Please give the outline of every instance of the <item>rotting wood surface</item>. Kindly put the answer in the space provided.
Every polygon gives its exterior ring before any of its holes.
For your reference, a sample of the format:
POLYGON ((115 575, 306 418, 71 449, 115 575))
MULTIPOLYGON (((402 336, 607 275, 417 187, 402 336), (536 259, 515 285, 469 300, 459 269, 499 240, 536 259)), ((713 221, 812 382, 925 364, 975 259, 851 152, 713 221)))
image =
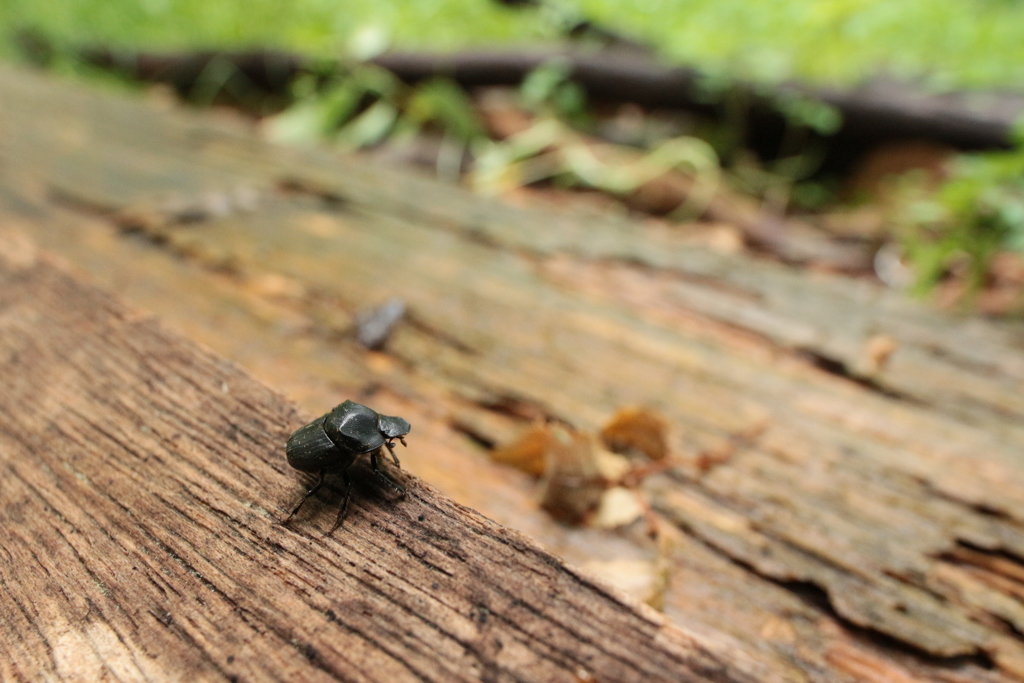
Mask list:
POLYGON ((489 464, 455 427, 483 441, 500 441, 518 424, 507 414, 552 416, 592 431, 622 404, 652 404, 674 425, 673 452, 682 457, 717 448, 757 426, 761 434, 706 472, 685 464, 648 481, 645 491, 674 531, 667 613, 678 622, 724 630, 769 658, 775 669, 812 680, 1007 680, 1024 677, 1024 455, 1024 338, 1019 328, 941 315, 866 283, 806 273, 692 247, 677 231, 610 218, 516 209, 409 175, 320 152, 284 150, 267 145, 235 123, 152 108, 11 72, 0 72, 1 218, 147 308, 318 410, 351 395, 373 394, 386 413, 409 416, 421 444, 403 463, 460 501, 542 540, 562 556, 597 570, 652 553, 641 538, 557 527, 530 507, 528 480, 489 464), (361 352, 343 335, 357 310, 395 296, 403 297, 412 312, 382 355, 361 352))
POLYGON ((735 681, 785 680, 723 636, 688 634, 649 608, 624 602, 566 566, 519 533, 503 528, 416 481, 398 503, 377 491, 333 537, 279 526, 283 494, 296 484, 281 456, 281 443, 303 421, 290 404, 239 369, 69 276, 24 243, 9 238, 0 244, 0 370, 5 378, 0 407, 0 445, 3 551, 0 555, 0 674, 4 680, 58 677, 70 680, 317 680, 556 681, 560 680, 735 681))

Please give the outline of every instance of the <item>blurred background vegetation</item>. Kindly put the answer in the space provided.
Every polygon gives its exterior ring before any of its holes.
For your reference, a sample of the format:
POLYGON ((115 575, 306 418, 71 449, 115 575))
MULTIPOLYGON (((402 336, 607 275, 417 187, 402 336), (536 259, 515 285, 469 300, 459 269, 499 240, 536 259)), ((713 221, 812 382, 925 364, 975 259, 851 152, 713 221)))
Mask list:
POLYGON ((1012 148, 950 155, 885 183, 884 193, 850 180, 858 170, 845 168, 842 177, 821 172, 821 142, 841 125, 833 110, 803 98, 779 98, 777 103, 788 124, 781 149, 769 156, 746 149, 731 82, 755 83, 768 89, 786 80, 846 89, 879 79, 910 84, 922 94, 961 90, 1024 91, 1024 3, 1020 0, 905 1, 839 0, 756 2, 745 0, 422 0, 418 2, 295 0, 289 3, 267 0, 6 0, 0 4, 1 57, 14 62, 36 49, 51 52, 50 69, 95 76, 71 48, 98 46, 111 50, 158 51, 255 48, 287 51, 339 67, 289 82, 288 109, 265 123, 269 135, 294 142, 321 138, 347 148, 390 149, 430 135, 439 140, 431 166, 436 173, 493 193, 519 187, 581 188, 627 199, 667 172, 686 174, 692 181, 678 207, 652 211, 683 222, 706 213, 718 188, 755 202, 762 210, 811 222, 840 240, 851 239, 850 224, 865 225, 852 236, 870 241, 883 260, 872 273, 889 284, 931 294, 945 287, 945 300, 976 303, 978 294, 996 288, 1003 293, 984 310, 1002 314, 1020 312, 1024 273, 1018 255, 1024 252, 1024 135, 1017 135, 1012 148), (362 61, 390 50, 443 52, 567 45, 586 50, 621 48, 645 53, 655 63, 684 65, 699 70, 721 115, 712 123, 629 107, 610 112, 590 104, 560 63, 547 64, 527 77, 509 104, 498 106, 441 78, 410 85, 362 61), (502 125, 510 108, 522 114, 517 125, 502 125))
POLYGON ((390 46, 405 49, 455 50, 470 47, 520 46, 558 38, 572 19, 584 17, 655 48, 664 58, 741 78, 776 79, 798 77, 819 82, 849 83, 884 72, 900 77, 920 79, 931 87, 1014 87, 1024 80, 1024 4, 1018 0, 968 0, 953 3, 934 0, 906 0, 897 4, 883 0, 779 0, 768 4, 743 0, 553 0, 530 12, 518 8, 524 1, 503 3, 484 0, 420 0, 414 3, 383 0, 294 0, 288 3, 268 0, 7 0, 0 4, 0 25, 36 29, 59 41, 100 42, 117 46, 158 48, 259 46, 290 49, 325 58, 361 53, 368 48, 390 46))

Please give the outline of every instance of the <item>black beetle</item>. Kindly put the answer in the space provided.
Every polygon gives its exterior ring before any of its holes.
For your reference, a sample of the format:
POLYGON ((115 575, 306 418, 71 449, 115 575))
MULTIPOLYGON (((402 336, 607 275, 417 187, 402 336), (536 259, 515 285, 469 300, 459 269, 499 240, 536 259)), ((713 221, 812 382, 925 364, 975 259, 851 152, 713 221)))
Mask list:
POLYGON ((359 455, 369 453, 374 474, 404 497, 406 490, 384 473, 379 467, 378 457, 383 447, 387 448, 396 466, 401 467, 392 443, 396 439, 406 446, 404 437, 412 428, 404 418, 381 415, 364 405, 347 400, 328 413, 295 431, 287 441, 286 452, 289 464, 296 469, 317 474, 317 480, 282 523, 290 521, 307 499, 319 490, 323 483, 325 473, 341 473, 345 482, 344 501, 333 526, 327 534, 331 533, 342 523, 348 508, 352 483, 346 472, 359 455))

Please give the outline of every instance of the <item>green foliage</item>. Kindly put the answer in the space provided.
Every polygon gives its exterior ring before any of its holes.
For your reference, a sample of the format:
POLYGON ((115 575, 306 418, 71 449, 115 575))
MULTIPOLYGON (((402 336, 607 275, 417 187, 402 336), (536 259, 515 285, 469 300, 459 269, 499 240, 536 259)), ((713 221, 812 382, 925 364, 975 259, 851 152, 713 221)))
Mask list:
POLYGON ((953 170, 953 176, 929 197, 905 204, 899 217, 903 247, 917 276, 916 291, 926 293, 948 270, 965 266, 968 285, 975 289, 983 284, 992 257, 1000 250, 1010 249, 1024 253, 1024 143, 1013 151, 966 155, 959 158, 953 170))
POLYGON ((449 135, 462 142, 466 143, 484 136, 484 132, 475 112, 473 103, 462 89, 455 83, 447 79, 434 78, 414 88, 405 110, 405 115, 410 122, 419 128, 433 124, 441 128, 449 135))
POLYGON ((333 80, 322 88, 314 76, 308 76, 298 81, 294 88, 295 105, 269 122, 268 127, 272 137, 281 141, 294 143, 315 142, 336 136, 343 125, 350 122, 357 113, 364 98, 387 102, 401 85, 394 76, 386 71, 372 67, 361 67, 333 80))
MULTIPOLYGON (((555 37, 558 29, 537 13, 517 11, 489 1, 469 2, 462 0, 420 0, 411 3, 394 0, 295 0, 287 3, 276 0, 3 0, 0 4, 0 26, 8 31, 31 27, 64 44, 101 43, 132 48, 159 49, 257 46, 296 50, 312 56, 335 58, 342 56, 362 56, 394 44, 406 49, 455 49, 463 47, 526 42, 555 37)), ((11 55, 10 42, 4 38, 2 49, 11 55)))
POLYGON ((586 96, 581 86, 571 80, 571 67, 567 61, 555 58, 532 71, 524 80, 520 89, 520 100, 525 109, 536 114, 548 115, 571 122, 578 127, 585 127, 589 121, 586 96))
POLYGON ((838 131, 842 124, 842 115, 837 109, 819 100, 793 93, 783 92, 775 97, 775 106, 786 118, 789 125, 802 126, 824 136, 831 135, 838 131))
POLYGON ((926 79, 934 88, 1008 86, 1024 82, 1024 3, 1018 1, 970 0, 949 3, 942 0, 814 0, 775 0, 769 3, 740 0, 579 0, 580 11, 596 22, 612 26, 658 48, 665 57, 737 78, 774 82, 794 77, 819 82, 853 83, 883 71, 900 78, 926 79))
POLYGON ((458 161, 467 145, 485 135, 472 103, 460 87, 447 79, 434 78, 412 87, 404 84, 388 71, 371 65, 360 65, 324 84, 311 75, 296 84, 295 105, 268 122, 268 131, 272 138, 282 142, 305 143, 332 140, 350 149, 369 147, 390 140, 409 140, 429 128, 443 132, 444 148, 437 170, 447 176, 457 174, 458 161))
MULTIPOLYGON (((520 45, 558 37, 571 16, 584 17, 656 47, 664 57, 732 77, 772 82, 792 77, 831 82, 852 82, 884 70, 898 77, 922 77, 938 88, 1006 86, 1024 81, 1024 2, 1005 0, 902 0, 778 0, 763 3, 741 0, 548 0, 544 9, 513 9, 488 0, 352 0, 342 3, 332 0, 216 0, 3 0, 0 4, 0 26, 11 30, 30 26, 61 42, 84 42, 147 48, 262 46, 292 49, 331 59, 343 54, 362 57, 391 45, 407 49, 453 50, 473 46, 520 45)), ((12 51, 8 41, 0 41, 3 50, 12 51)))

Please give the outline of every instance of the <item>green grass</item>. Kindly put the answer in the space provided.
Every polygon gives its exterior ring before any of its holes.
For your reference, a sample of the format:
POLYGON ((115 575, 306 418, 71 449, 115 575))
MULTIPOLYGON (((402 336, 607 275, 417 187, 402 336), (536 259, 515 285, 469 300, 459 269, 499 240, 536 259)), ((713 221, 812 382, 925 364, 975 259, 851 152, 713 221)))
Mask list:
MULTIPOLYGON (((772 80, 796 76, 817 81, 851 82, 883 70, 898 76, 922 77, 937 88, 1018 86, 1024 79, 1024 3, 1019 0, 779 0, 547 0, 560 11, 513 10, 487 0, 347 0, 137 0, 4 0, 0 5, 0 27, 34 27, 59 41, 96 42, 153 49, 205 46, 267 46, 291 49, 322 57, 350 53, 353 47, 385 43, 405 49, 442 49, 533 43, 557 38, 556 16, 586 15, 600 23, 654 45, 670 60, 690 63, 733 76, 772 80)), ((9 41, 1 41, 7 54, 11 54, 9 41)))
POLYGON ((622 0, 582 0, 580 4, 596 19, 629 27, 640 39, 658 45, 664 54, 677 61, 696 63, 737 76, 771 80, 796 76, 815 81, 851 82, 884 70, 899 77, 925 78, 936 88, 1018 86, 1024 79, 1024 2, 1013 0, 899 0, 777 0, 770 2, 715 0, 637 0, 630 12, 622 13, 622 0))
POLYGON ((169 48, 262 46, 292 49, 319 56, 333 56, 347 53, 354 43, 383 40, 405 48, 456 49, 470 45, 530 41, 552 36, 554 31, 536 13, 518 12, 484 0, 457 2, 450 0, 420 0, 411 3, 382 0, 291 0, 77 0, 4 0, 0 5, 0 26, 11 28, 33 27, 61 42, 95 42, 149 49, 169 48))

